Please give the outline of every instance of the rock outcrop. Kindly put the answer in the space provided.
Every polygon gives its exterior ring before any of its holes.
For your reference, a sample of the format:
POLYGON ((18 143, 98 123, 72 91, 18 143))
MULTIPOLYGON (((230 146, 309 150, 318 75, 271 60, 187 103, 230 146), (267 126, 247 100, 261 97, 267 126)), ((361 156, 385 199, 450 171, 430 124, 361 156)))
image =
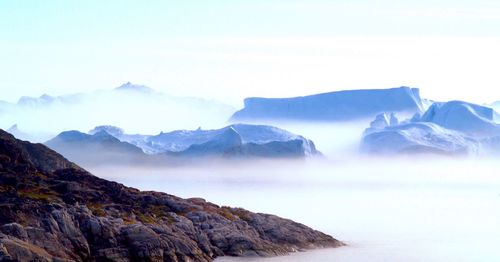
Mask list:
POLYGON ((253 213, 240 208, 221 207, 198 198, 184 199, 158 192, 143 192, 120 184, 95 177, 43 145, 20 141, 0 129, 0 261, 210 261, 219 256, 273 256, 304 249, 342 246, 341 242, 329 236, 298 223, 271 215, 253 213))

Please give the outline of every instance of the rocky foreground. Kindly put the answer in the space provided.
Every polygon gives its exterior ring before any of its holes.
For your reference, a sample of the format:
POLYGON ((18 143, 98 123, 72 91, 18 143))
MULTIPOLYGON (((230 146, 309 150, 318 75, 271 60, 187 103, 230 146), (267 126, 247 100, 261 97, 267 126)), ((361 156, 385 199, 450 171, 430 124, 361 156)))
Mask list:
POLYGON ((294 251, 314 248, 342 246, 341 242, 327 235, 290 220, 271 215, 253 213, 240 208, 221 207, 198 198, 184 199, 158 192, 144 192, 96 177, 44 146, 18 140, 5 131, 0 130, 0 261, 210 261, 219 256, 266 256, 283 255, 294 251))

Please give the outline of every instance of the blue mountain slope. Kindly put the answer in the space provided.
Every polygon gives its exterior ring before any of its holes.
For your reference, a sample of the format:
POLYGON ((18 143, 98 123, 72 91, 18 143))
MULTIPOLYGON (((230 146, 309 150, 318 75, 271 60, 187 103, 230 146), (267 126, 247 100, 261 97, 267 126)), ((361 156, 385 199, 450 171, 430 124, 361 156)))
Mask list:
POLYGON ((121 141, 103 130, 92 135, 87 134, 77 131, 65 131, 45 143, 45 145, 63 155, 70 160, 82 165, 105 164, 126 164, 137 163, 146 160, 147 156, 140 148, 126 142, 121 141))

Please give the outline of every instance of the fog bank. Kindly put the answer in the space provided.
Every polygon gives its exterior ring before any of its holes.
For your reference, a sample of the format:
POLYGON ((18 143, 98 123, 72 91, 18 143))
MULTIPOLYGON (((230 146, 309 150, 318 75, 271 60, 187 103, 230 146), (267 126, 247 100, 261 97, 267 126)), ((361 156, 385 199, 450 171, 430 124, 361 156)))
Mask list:
MULTIPOLYGON (((464 158, 460 159, 426 157, 422 158, 354 158, 337 161, 280 162, 275 164, 268 162, 218 166, 151 169, 119 168, 112 167, 91 169, 96 175, 144 190, 157 190, 184 197, 201 197, 218 204, 242 207, 257 212, 271 213, 297 221, 329 234, 347 243, 348 247, 337 249, 312 251, 279 258, 269 258, 247 259, 251 261, 368 261, 479 261, 500 259, 500 251, 495 247, 500 239, 498 222, 500 215, 500 178, 497 171, 500 166, 496 160, 464 158)), ((221 261, 240 261, 235 258, 222 258, 221 261)))

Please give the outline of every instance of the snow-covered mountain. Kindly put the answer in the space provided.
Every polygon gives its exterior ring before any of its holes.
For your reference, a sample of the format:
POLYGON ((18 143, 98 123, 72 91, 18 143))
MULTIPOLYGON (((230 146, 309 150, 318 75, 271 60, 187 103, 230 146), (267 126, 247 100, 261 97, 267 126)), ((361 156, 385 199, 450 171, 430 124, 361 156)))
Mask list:
MULTIPOLYGON (((247 125, 233 125, 219 130, 209 141, 199 144, 192 144, 187 149, 180 151, 166 153, 169 155, 184 157, 211 157, 215 156, 230 157, 249 157, 272 158, 297 158, 321 154, 316 149, 312 141, 299 136, 291 136, 286 139, 282 136, 275 140, 270 139, 262 134, 257 134, 258 139, 252 140, 247 136, 243 139, 245 136, 238 132, 237 128, 245 130, 251 129, 258 130, 258 126, 251 127, 247 125)), ((260 128, 270 128, 265 126, 260 126, 260 128)))
POLYGON ((313 142, 303 137, 275 127, 239 124, 224 127, 220 129, 206 130, 199 129, 195 130, 179 130, 154 136, 137 134, 127 134, 120 128, 113 126, 98 126, 91 130, 88 134, 77 131, 65 131, 44 144, 57 151, 69 159, 83 165, 122 164, 169 164, 174 163, 181 158, 188 161, 195 160, 201 157, 216 157, 229 158, 233 157, 248 158, 297 158, 318 155, 322 154, 317 151, 313 142))
POLYGON ((500 135, 500 125, 496 122, 498 118, 498 114, 491 108, 461 101, 451 101, 444 103, 434 103, 422 116, 418 121, 427 122, 431 122, 452 130, 460 131, 473 136, 485 136, 500 135))
POLYGON ((0 102, 0 127, 7 128, 15 124, 21 126, 24 131, 31 134, 40 133, 58 134, 62 130, 86 130, 103 123, 107 123, 143 133, 150 133, 155 130, 160 130, 180 128, 195 128, 199 125, 208 126, 222 126, 236 109, 231 106, 215 101, 191 97, 175 97, 154 90, 146 86, 126 83, 114 89, 58 96, 52 96, 45 94, 39 97, 21 97, 17 103, 0 102))
POLYGON ((395 116, 390 117, 386 114, 379 114, 365 132, 361 144, 361 150, 365 152, 376 153, 427 152, 455 154, 466 153, 500 153, 500 125, 497 121, 498 117, 496 112, 491 108, 461 101, 451 101, 443 103, 435 103, 421 116, 417 114, 413 118, 401 122, 395 121, 389 121, 395 116))
POLYGON ((479 147, 479 143, 474 139, 460 132, 447 129, 430 122, 415 122, 393 123, 385 122, 386 125, 381 124, 383 119, 389 118, 386 114, 380 114, 377 118, 365 132, 361 144, 361 151, 369 153, 431 153, 454 154, 466 154, 478 152, 479 147))
POLYGON ((193 145, 199 145, 215 141, 224 134, 228 135, 234 132, 238 134, 242 144, 247 144, 252 143, 258 145, 266 144, 272 142, 286 142, 294 140, 298 140, 302 141, 304 153, 307 155, 312 155, 316 154, 316 149, 313 142, 299 135, 294 134, 285 130, 271 126, 264 125, 234 124, 218 129, 204 130, 200 128, 193 130, 177 130, 165 133, 161 132, 160 134, 151 136, 136 134, 125 134, 122 129, 111 126, 99 126, 90 131, 91 134, 101 131, 105 131, 111 134, 121 140, 137 146, 143 149, 143 151, 149 154, 158 154, 168 152, 179 152, 187 150, 193 145))
POLYGON ((411 114, 424 111, 425 106, 420 97, 418 88, 400 87, 398 88, 362 90, 352 90, 333 92, 300 97, 288 98, 247 98, 244 102, 244 108, 236 113, 231 117, 231 121, 274 120, 315 121, 347 121, 373 117, 380 113, 387 112, 395 112, 411 114))

